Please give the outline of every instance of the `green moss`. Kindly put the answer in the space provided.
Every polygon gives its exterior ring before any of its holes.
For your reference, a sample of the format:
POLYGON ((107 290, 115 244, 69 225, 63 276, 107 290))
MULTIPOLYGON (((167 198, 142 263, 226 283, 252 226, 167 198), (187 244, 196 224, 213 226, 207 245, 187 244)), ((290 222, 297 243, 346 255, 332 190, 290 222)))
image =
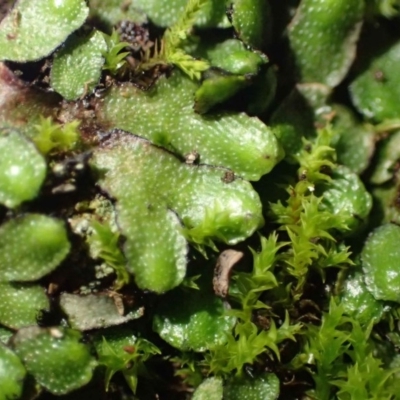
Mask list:
POLYGON ((80 123, 80 122, 76 120, 65 124, 63 126, 53 121, 51 117, 44 118, 43 116, 40 116, 40 122, 35 127, 37 131, 37 134, 33 136, 33 141, 40 152, 45 155, 55 150, 62 151, 67 151, 72 149, 78 142, 78 133, 77 129, 80 123))

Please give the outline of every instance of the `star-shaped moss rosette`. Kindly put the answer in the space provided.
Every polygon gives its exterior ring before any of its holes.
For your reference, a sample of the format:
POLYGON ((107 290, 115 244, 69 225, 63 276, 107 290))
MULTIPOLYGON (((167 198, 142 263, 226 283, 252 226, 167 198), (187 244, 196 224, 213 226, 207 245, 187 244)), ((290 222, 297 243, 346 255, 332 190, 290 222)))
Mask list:
POLYGON ((122 233, 126 238, 124 252, 128 262, 128 269, 134 273, 137 284, 142 288, 160 292, 169 290, 181 283, 186 271, 187 239, 201 245, 211 245, 213 240, 234 244, 248 237, 263 224, 260 199, 247 181, 232 178, 231 171, 217 167, 188 165, 166 151, 153 145, 147 141, 127 133, 115 132, 94 153, 92 163, 102 174, 99 181, 100 187, 116 200, 117 222, 122 233))
POLYGON ((111 328, 97 332, 94 337, 94 345, 98 356, 99 364, 105 367, 106 371, 105 387, 108 391, 110 380, 118 371, 122 373, 128 385, 135 394, 139 376, 145 376, 149 377, 149 373, 144 362, 154 355, 161 353, 159 349, 153 344, 145 339, 137 336, 129 327, 119 329, 111 328))

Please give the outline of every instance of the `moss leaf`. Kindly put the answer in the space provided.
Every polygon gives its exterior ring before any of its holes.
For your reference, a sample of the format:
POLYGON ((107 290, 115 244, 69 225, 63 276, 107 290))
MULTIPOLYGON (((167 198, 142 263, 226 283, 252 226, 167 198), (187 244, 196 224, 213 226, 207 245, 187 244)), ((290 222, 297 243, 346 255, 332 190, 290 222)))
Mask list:
POLYGON ((95 30, 88 35, 83 36, 73 35, 68 39, 64 47, 56 53, 54 59, 50 77, 53 89, 60 94, 67 100, 75 100, 82 96, 90 94, 99 81, 104 60, 102 53, 107 50, 107 46, 103 36, 100 32, 95 30))
POLYGON ((15 208, 25 201, 35 199, 45 178, 46 172, 46 162, 34 145, 15 130, 3 129, 0 133, 0 203, 10 208, 15 208))
POLYGON ((19 358, 15 354, 15 353, 2 344, 0 344, 0 389, 1 387, 0 396, 0 400, 18 399, 21 396, 23 388, 23 381, 25 377, 26 372, 24 367, 19 358))
POLYGON ((38 285, 15 283, 0 283, 0 322, 1 324, 13 329, 18 329, 23 327, 37 324, 37 317, 41 310, 49 310, 50 306, 49 300, 43 288, 38 285))
POLYGON ((64 225, 62 222, 53 218, 37 214, 28 214, 11 220, 0 227, 0 281, 33 281, 39 279, 54 270, 69 252, 70 246, 64 225))
POLYGON ((160 350, 153 344, 144 338, 137 338, 133 333, 131 328, 110 329, 99 331, 94 338, 94 343, 99 359, 99 364, 106 368, 105 377, 107 390, 110 380, 116 372, 122 372, 128 385, 134 394, 136 391, 139 376, 148 376, 147 369, 145 363, 149 358, 156 354, 161 354, 160 350))
POLYGON ((63 43, 68 36, 83 24, 88 14, 89 10, 84 0, 19 0, 14 7, 3 20, 0 25, 0 59, 19 62, 34 61, 46 57, 57 47, 63 43))
POLYGON ((65 394, 83 386, 91 380, 94 367, 96 366, 96 362, 90 352, 88 346, 82 343, 82 335, 77 331, 59 327, 44 329, 36 327, 30 327, 19 330, 13 340, 13 345, 16 353, 22 360, 28 372, 33 375, 37 382, 51 393, 58 395, 65 394))

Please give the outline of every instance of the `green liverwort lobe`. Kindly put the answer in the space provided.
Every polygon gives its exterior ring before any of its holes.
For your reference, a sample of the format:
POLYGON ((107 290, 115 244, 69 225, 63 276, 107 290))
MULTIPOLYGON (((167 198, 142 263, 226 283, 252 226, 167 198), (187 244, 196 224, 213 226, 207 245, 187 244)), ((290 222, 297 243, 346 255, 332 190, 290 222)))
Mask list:
POLYGON ((400 257, 400 227, 393 224, 386 224, 379 227, 373 231, 367 240, 362 251, 362 265, 365 276, 365 281, 367 288, 372 294, 377 299, 400 302, 400 294, 399 290, 400 284, 400 265, 399 261, 400 257))
POLYGON ((92 377, 93 370, 97 363, 91 354, 87 345, 82 342, 82 335, 77 331, 59 327, 54 327, 46 329, 35 327, 27 327, 19 330, 13 340, 13 345, 17 354, 22 360, 28 372, 33 375, 37 382, 51 393, 58 395, 66 394, 84 385, 90 381, 92 377))
POLYGON ((375 299, 372 294, 368 291, 364 282, 364 274, 360 271, 352 271, 347 277, 341 288, 340 297, 344 312, 353 318, 357 318, 360 324, 367 326, 374 319, 375 323, 379 322, 383 315, 385 310, 384 306, 384 302, 375 299))
POLYGON ((50 77, 51 81, 51 86, 67 100, 75 100, 82 96, 90 94, 99 81, 104 60, 102 53, 107 50, 107 46, 102 34, 98 31, 94 31, 87 35, 83 36, 71 35, 62 49, 56 53, 54 59, 50 77))
POLYGON ((147 141, 122 132, 116 133, 94 153, 93 165, 104 173, 99 185, 116 199, 117 221, 122 233, 127 239, 124 246, 124 252, 128 262, 128 269, 135 274, 136 283, 141 287, 158 292, 170 290, 182 281, 186 270, 187 239, 199 245, 213 245, 213 239, 231 244, 239 242, 250 236, 263 222, 260 199, 247 181, 235 178, 231 171, 225 169, 206 166, 188 165, 164 150, 152 145, 147 141))
POLYGON ((28 214, 11 220, 0 227, 0 281, 33 281, 39 279, 54 270, 69 252, 70 246, 64 225, 61 221, 47 216, 36 214, 28 214))
POLYGON ((252 118, 242 113, 217 113, 205 116, 198 115, 193 109, 193 98, 198 85, 176 71, 170 78, 162 77, 151 90, 144 92, 129 84, 113 88, 98 110, 98 117, 106 125, 128 131, 148 139, 155 144, 166 148, 182 157, 194 151, 198 153, 200 163, 230 168, 241 177, 251 180, 258 180, 263 175, 269 172, 283 158, 283 153, 274 134, 271 129, 256 118, 252 118))
POLYGON ((323 83, 334 88, 346 75, 355 57, 356 43, 360 33, 364 8, 364 2, 359 0, 303 0, 298 8, 295 16, 289 27, 289 37, 290 45, 294 55, 296 69, 301 82, 310 83, 314 82, 323 83))
POLYGON ((19 399, 22 393, 23 387, 23 381, 25 377, 26 372, 24 367, 19 358, 8 348, 2 344, 0 344, 0 400, 19 399))
POLYGON ((236 318, 230 316, 226 316, 226 311, 222 300, 215 295, 212 291, 203 287, 199 290, 193 290, 185 293, 179 288, 169 293, 158 309, 154 319, 153 328, 169 344, 183 351, 204 351, 215 345, 226 343, 226 337, 233 327, 236 318))
MULTIPOLYGON (((367 60, 362 71, 350 85, 350 93, 354 104, 361 113, 366 117, 374 120, 380 122, 386 119, 399 118, 400 114, 398 104, 398 100, 400 93, 400 89, 398 72, 398 68, 400 57, 400 42, 396 41, 388 50, 382 52, 380 47, 376 50, 377 54, 372 60, 367 60)), ((374 36, 373 40, 377 43, 383 42, 380 38, 376 39, 374 36)))
POLYGON ((267 0, 233 0, 232 24, 238 36, 243 42, 252 47, 262 50, 269 41, 271 33, 271 19, 269 1, 267 0))
POLYGON ((88 15, 89 11, 84 0, 19 0, 0 24, 0 60, 8 60, 18 62, 34 61, 46 57, 57 47, 63 43, 68 36, 82 25, 88 15))
POLYGON ((272 373, 266 373, 255 378, 241 377, 236 377, 228 381, 224 388, 224 393, 223 400, 274 400, 278 399, 280 390, 280 383, 278 377, 272 373))
POLYGON ((15 208, 25 201, 35 199, 45 178, 46 172, 46 163, 44 159, 32 143, 15 130, 3 129, 0 133, 0 203, 10 208, 15 208))
POLYGON ((10 328, 17 329, 26 326, 36 325, 37 321, 37 317, 42 310, 49 310, 50 304, 48 297, 45 293, 44 288, 38 285, 23 283, 0 283, 0 322, 1 324, 10 328))

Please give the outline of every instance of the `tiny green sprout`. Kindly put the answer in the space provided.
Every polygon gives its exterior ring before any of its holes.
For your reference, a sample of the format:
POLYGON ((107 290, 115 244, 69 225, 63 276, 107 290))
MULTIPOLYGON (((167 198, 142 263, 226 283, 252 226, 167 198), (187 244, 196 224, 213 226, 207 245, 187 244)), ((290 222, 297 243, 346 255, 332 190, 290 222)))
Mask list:
POLYGON ((284 321, 278 329, 274 321, 271 317, 269 330, 260 329, 253 321, 253 310, 266 310, 270 307, 260 300, 260 296, 267 291, 272 289, 278 285, 277 280, 273 273, 275 265, 279 259, 278 251, 287 243, 279 243, 277 234, 272 234, 267 238, 261 237, 261 252, 257 253, 252 250, 253 256, 253 269, 250 273, 240 272, 235 273, 232 278, 234 283, 230 291, 230 296, 239 304, 239 308, 230 310, 228 314, 237 317, 238 321, 233 331, 228 334, 225 342, 212 347, 210 353, 206 354, 205 363, 213 374, 227 376, 234 371, 238 376, 242 375, 245 364, 253 364, 262 353, 274 354, 278 360, 281 356, 277 345, 286 339, 295 340, 294 336, 302 329, 302 323, 290 324, 290 319, 287 312, 284 321))
POLYGON ((64 124, 64 125, 54 122, 51 117, 46 117, 40 116, 39 124, 34 126, 38 133, 33 138, 34 143, 40 152, 45 155, 49 154, 53 150, 67 151, 73 149, 77 144, 79 136, 78 127, 81 121, 75 120, 64 124))
POLYGON ((184 383, 191 386, 196 387, 200 385, 203 380, 203 375, 201 370, 201 366, 199 365, 198 358, 194 352, 183 352, 178 356, 172 357, 168 360, 177 366, 174 375, 180 377, 184 383))
POLYGON ((229 238, 225 236, 223 231, 217 228, 225 226, 231 219, 231 215, 228 210, 223 210, 223 205, 216 201, 214 210, 206 209, 203 221, 197 227, 192 227, 184 220, 183 222, 188 224, 189 227, 183 227, 182 231, 186 238, 198 251, 204 255, 206 255, 206 247, 210 248, 217 253, 218 249, 213 240, 215 238, 222 241, 228 242, 229 238))
POLYGON ((127 64, 125 59, 129 53, 128 51, 122 51, 129 46, 129 43, 121 41, 118 34, 114 29, 111 35, 103 34, 105 40, 107 45, 107 51, 102 54, 105 60, 103 70, 107 70, 110 74, 114 76, 118 74, 123 68, 127 64))
POLYGON ((193 276, 185 277, 181 285, 186 289, 199 290, 201 289, 196 281, 202 276, 200 275, 201 274, 193 276))
POLYGON ((96 257, 103 259, 106 263, 108 265, 113 268, 116 275, 116 279, 114 283, 114 289, 117 290, 129 283, 130 276, 125 267, 126 261, 122 251, 118 248, 119 233, 114 233, 111 229, 109 225, 104 224, 94 221, 91 225, 93 233, 88 239, 89 244, 94 251, 96 257))
POLYGON ((194 25, 197 14, 209 0, 189 0, 184 12, 175 24, 166 31, 163 39, 165 42, 165 57, 168 62, 178 67, 193 80, 199 80, 201 77, 201 73, 210 68, 210 65, 204 60, 195 59, 184 51, 182 50, 182 46, 187 42, 190 33, 194 25))
POLYGON ((106 367, 105 379, 106 379, 106 390, 108 390, 110 381, 114 374, 121 371, 129 387, 133 393, 136 393, 139 376, 149 376, 145 363, 149 358, 156 354, 161 354, 160 350, 155 345, 143 338, 124 343, 119 341, 114 341, 108 342, 104 336, 103 336, 101 344, 97 345, 97 350, 99 357, 99 364, 100 364, 106 367))
POLYGON ((193 80, 200 80, 202 73, 211 67, 208 62, 204 60, 194 58, 183 50, 183 46, 190 40, 190 34, 194 25, 197 14, 209 0, 189 0, 183 13, 175 24, 166 30, 161 42, 160 46, 155 45, 152 56, 148 50, 144 55, 140 68, 142 70, 148 69, 158 64, 172 64, 180 69, 193 80))
POLYGON ((253 256, 253 270, 250 272, 238 272, 234 273, 232 278, 235 284, 230 293, 233 299, 240 304, 242 310, 234 310, 236 316, 245 321, 250 321, 253 311, 257 309, 266 309, 269 307, 259 300, 262 293, 279 285, 273 271, 278 258, 277 252, 287 243, 278 243, 278 238, 276 234, 272 234, 267 238, 261 236, 261 252, 257 253, 251 249, 253 256))
POLYGON ((301 295, 309 269, 314 268, 323 275, 323 269, 327 267, 338 266, 342 267, 352 265, 350 254, 347 247, 340 247, 336 242, 333 232, 338 231, 347 231, 348 227, 341 213, 336 214, 332 211, 323 209, 322 202, 324 197, 317 197, 314 193, 318 185, 325 184, 329 185, 332 181, 332 177, 324 172, 336 169, 335 159, 336 153, 330 145, 332 134, 331 129, 327 128, 319 131, 317 138, 313 141, 304 141, 305 147, 296 158, 299 164, 298 175, 299 181, 287 190, 289 195, 285 205, 280 201, 271 205, 272 216, 282 225, 279 230, 286 230, 290 239, 289 248, 282 256, 290 274, 298 281, 295 290, 297 296, 301 295))
POLYGON ((168 62, 176 66, 182 70, 190 79, 195 80, 200 80, 202 72, 203 72, 210 68, 210 66, 207 61, 194 58, 180 49, 174 49, 166 53, 166 58, 168 62))
POLYGON ((209 366, 210 372, 218 376, 229 376, 233 371, 238 376, 242 376, 246 364, 254 364, 259 356, 266 353, 272 356, 272 353, 279 361, 280 355, 278 344, 287 339, 295 340, 294 335, 298 334, 303 326, 299 323, 290 326, 289 315, 286 313, 284 322, 278 329, 273 319, 271 319, 271 327, 267 330, 260 330, 252 321, 239 322, 235 327, 233 332, 227 336, 226 343, 215 345, 205 357, 205 364, 209 366))

